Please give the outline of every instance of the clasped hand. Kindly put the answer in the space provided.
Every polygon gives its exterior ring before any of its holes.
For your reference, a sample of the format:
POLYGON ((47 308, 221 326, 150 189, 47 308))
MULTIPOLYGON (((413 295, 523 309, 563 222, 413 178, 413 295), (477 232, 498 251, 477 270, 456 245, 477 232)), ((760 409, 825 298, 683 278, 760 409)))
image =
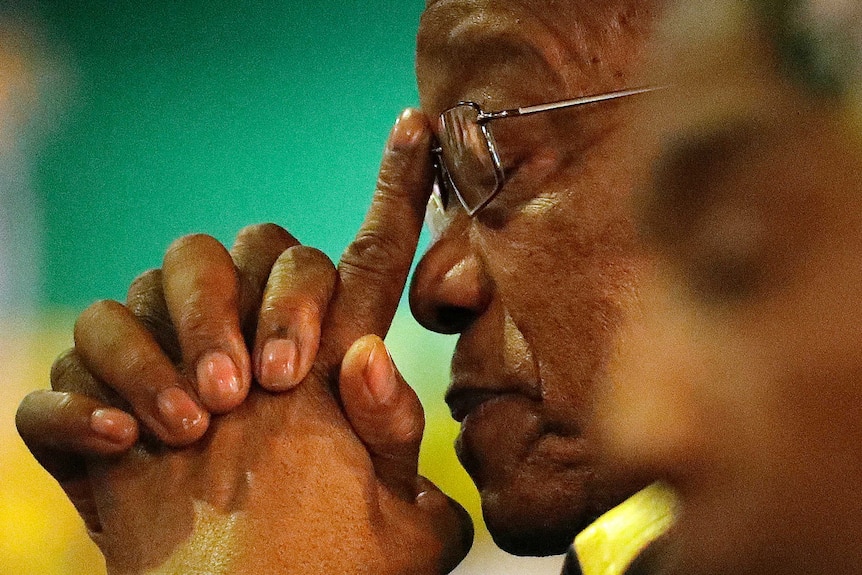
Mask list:
POLYGON ((392 320, 415 251, 425 206, 431 178, 428 156, 430 132, 422 114, 411 110, 402 116, 390 136, 372 204, 362 228, 336 268, 321 252, 299 244, 289 233, 271 224, 243 229, 230 252, 209 236, 188 236, 172 244, 160 269, 143 275, 131 285, 126 303, 98 302, 82 313, 75 326, 75 347, 57 360, 52 371, 52 391, 36 391, 22 402, 17 420, 20 433, 38 460, 57 478, 75 504, 105 556, 109 573, 447 573, 464 557, 472 540, 472 527, 464 510, 417 473, 417 460, 425 420, 417 396, 399 375, 382 341, 392 320))

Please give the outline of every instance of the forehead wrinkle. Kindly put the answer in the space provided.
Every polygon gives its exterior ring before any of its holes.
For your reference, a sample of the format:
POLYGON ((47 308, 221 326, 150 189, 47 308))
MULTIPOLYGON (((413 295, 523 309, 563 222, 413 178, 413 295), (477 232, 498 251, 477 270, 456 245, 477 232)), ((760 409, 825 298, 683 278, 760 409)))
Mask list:
MULTIPOLYGON (((528 62, 530 77, 522 79, 529 82, 540 82, 547 86, 556 86, 564 92, 568 85, 563 71, 572 57, 560 37, 535 14, 511 2, 504 7, 485 0, 434 0, 434 6, 424 14, 418 40, 418 60, 433 68, 449 69, 463 76, 468 70, 470 75, 489 74, 511 65, 517 65, 524 60, 528 62)), ((518 105, 540 102, 517 102, 518 105)))
POLYGON ((571 57, 562 39, 537 15, 525 10, 525 17, 513 17, 508 13, 483 12, 463 21, 460 25, 453 28, 449 38, 453 46, 467 49, 471 44, 492 46, 499 45, 515 50, 521 50, 534 54, 549 74, 559 81, 564 80, 559 74, 571 57))
POLYGON ((577 96, 598 89, 617 89, 615 52, 621 36, 637 33, 652 20, 652 0, 589 1, 567 0, 507 0, 430 0, 419 33, 419 53, 421 57, 432 56, 437 65, 445 66, 454 60, 453 53, 459 61, 485 56, 490 62, 504 64, 502 54, 532 53, 549 79, 558 86, 560 98, 577 96))

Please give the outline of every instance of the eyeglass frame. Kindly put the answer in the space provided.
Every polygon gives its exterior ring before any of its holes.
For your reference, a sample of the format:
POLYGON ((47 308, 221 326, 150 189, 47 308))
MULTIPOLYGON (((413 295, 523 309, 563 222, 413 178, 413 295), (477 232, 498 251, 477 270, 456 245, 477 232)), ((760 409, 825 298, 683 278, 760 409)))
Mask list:
MULTIPOLYGON (((446 184, 439 181, 441 177, 445 177, 446 181, 469 216, 472 217, 489 204, 499 193, 505 182, 505 175, 496 145, 487 125, 492 121, 506 118, 526 116, 538 113, 601 102, 654 91, 664 88, 660 86, 647 86, 570 99, 491 112, 485 112, 478 103, 471 101, 462 101, 442 112, 439 117, 442 124, 445 114, 459 107, 468 106, 476 110, 477 114, 476 122, 481 131, 494 168, 495 178, 495 189, 477 206, 470 208, 457 187, 443 159, 442 146, 439 142, 431 151, 434 157, 434 166, 436 170, 435 187, 446 184)), ((434 190, 432 202, 436 196, 440 208, 444 207, 439 199, 439 190, 434 190)))

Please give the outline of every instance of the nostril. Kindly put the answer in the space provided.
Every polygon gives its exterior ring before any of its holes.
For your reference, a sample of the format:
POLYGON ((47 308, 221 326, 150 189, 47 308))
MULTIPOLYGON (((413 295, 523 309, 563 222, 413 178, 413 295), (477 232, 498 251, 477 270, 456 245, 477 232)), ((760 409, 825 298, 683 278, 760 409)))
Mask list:
POLYGON ((470 325, 476 316, 475 312, 462 307, 452 306, 440 306, 436 311, 436 322, 435 331, 446 334, 460 333, 470 325))
POLYGON ((454 334, 462 332, 470 326, 489 304, 491 299, 491 284, 487 277, 481 260, 464 238, 447 231, 446 235, 434 242, 419 262, 414 272, 409 295, 409 302, 413 315, 422 326, 429 330, 445 334, 454 334))

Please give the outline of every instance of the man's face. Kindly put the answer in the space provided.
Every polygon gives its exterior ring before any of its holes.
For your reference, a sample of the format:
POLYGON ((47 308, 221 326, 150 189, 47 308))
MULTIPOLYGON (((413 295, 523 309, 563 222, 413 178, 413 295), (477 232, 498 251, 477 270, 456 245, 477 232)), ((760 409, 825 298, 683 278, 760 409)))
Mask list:
MULTIPOLYGON (((498 196, 472 220, 454 197, 449 200, 444 227, 420 262, 411 287, 411 305, 418 320, 431 330, 460 334, 452 364, 452 381, 446 400, 463 426, 456 446, 460 458, 480 491, 485 519, 499 546, 519 554, 546 554, 564 551, 580 527, 633 491, 633 486, 610 478, 592 461, 593 449, 583 438, 583 427, 591 406, 591 390, 604 383, 606 362, 635 290, 642 261, 628 211, 632 148, 624 129, 634 103, 621 101, 492 122, 491 126, 508 179, 498 196)), ((629 88, 652 18, 646 2, 440 0, 424 13, 418 36, 417 73, 422 109, 432 118, 461 101, 473 101, 492 111, 629 88)))
POLYGON ((644 321, 635 323, 614 365, 617 385, 604 404, 600 418, 610 452, 632 473, 665 480, 678 491, 683 508, 669 552, 680 573, 826 573, 857 572, 860 561, 862 450, 862 352, 862 135, 852 132, 832 101, 815 97, 782 75, 773 48, 742 3, 715 5, 688 2, 688 9, 710 25, 709 34, 697 34, 683 15, 658 65, 674 88, 651 102, 636 130, 660 150, 645 191, 637 198, 646 239, 656 255, 656 272, 642 282, 644 321))

